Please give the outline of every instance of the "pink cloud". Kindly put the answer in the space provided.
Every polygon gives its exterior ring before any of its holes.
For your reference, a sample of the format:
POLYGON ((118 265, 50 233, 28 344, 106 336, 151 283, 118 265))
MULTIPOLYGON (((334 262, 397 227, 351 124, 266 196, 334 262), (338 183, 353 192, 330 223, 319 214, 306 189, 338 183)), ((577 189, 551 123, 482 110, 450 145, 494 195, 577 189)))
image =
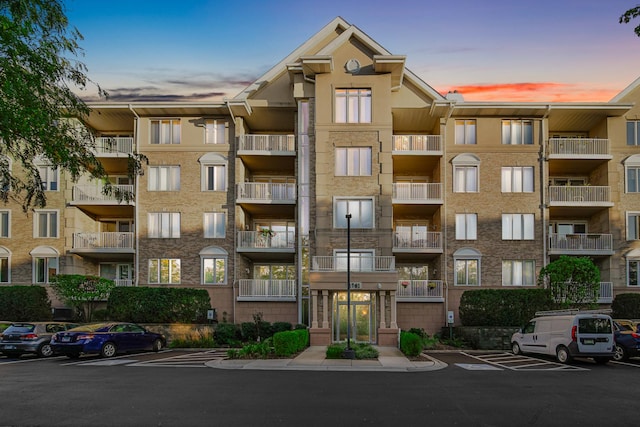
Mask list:
POLYGON ((618 94, 618 91, 609 89, 595 88, 573 84, 550 82, 524 82, 520 83, 507 83, 475 84, 452 87, 440 92, 445 93, 455 90, 462 94, 466 101, 494 101, 517 102, 606 102, 618 94))

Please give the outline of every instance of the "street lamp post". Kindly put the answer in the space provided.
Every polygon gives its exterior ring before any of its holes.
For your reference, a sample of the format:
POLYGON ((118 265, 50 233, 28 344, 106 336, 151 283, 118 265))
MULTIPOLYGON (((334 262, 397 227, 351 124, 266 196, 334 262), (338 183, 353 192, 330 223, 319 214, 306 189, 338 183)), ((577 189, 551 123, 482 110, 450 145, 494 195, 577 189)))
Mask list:
POLYGON ((355 359, 355 351, 351 349, 351 327, 350 292, 351 288, 350 267, 350 222, 352 215, 350 214, 346 214, 347 224, 347 345, 346 349, 343 354, 343 357, 347 359, 355 359))

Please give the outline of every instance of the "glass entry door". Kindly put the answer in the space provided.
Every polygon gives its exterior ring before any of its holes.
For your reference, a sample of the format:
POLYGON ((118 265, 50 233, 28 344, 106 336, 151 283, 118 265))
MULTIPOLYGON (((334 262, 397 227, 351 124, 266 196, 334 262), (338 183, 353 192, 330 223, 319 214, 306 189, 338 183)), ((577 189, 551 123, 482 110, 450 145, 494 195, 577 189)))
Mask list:
POLYGON ((334 330, 333 337, 334 341, 346 341, 348 333, 346 325, 350 324, 350 334, 353 342, 376 343, 375 293, 351 292, 350 313, 348 313, 347 292, 341 292, 336 294, 334 301, 333 320, 334 330))

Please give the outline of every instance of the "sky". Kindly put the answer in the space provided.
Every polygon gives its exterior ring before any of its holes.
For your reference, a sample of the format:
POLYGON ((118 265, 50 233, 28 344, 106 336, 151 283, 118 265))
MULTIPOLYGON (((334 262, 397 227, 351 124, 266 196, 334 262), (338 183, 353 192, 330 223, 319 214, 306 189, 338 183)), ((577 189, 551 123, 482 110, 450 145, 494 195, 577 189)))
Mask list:
MULTIPOLYGON (((77 28, 84 38, 80 43, 85 55, 79 59, 88 67, 88 77, 107 91, 111 101, 221 101, 236 95, 338 16, 357 27, 394 55, 406 55, 406 67, 441 94, 456 90, 468 101, 541 102, 607 102, 640 77, 640 38, 632 31, 640 21, 621 25, 618 18, 627 10, 637 5, 639 0, 447 0, 181 0, 63 0, 70 25, 77 28)), ((87 101, 95 100, 93 90, 79 93, 87 101)))

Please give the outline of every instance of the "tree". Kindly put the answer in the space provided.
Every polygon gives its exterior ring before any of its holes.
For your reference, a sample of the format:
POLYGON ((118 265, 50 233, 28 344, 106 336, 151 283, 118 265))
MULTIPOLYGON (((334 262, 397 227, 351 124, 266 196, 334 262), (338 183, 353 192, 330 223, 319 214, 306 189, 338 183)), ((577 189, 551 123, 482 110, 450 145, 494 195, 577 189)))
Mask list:
POLYGON ((566 308, 575 307, 582 305, 592 305, 596 303, 598 297, 600 277, 600 272, 590 258, 586 257, 577 257, 561 256, 560 258, 552 262, 545 267, 541 269, 538 280, 539 285, 545 286, 549 289, 554 300, 558 303, 566 308))
MULTIPOLYGON (((86 75, 86 66, 77 59, 83 52, 78 43, 83 37, 75 27, 69 28, 62 0, 0 0, 0 197, 5 203, 11 200, 19 202, 25 211, 34 206, 41 207, 47 205, 42 179, 35 160, 41 160, 48 165, 68 173, 74 182, 81 176, 87 175, 105 182, 103 193, 128 201, 134 196, 109 184, 106 171, 93 153, 95 142, 94 136, 82 123, 88 116, 90 108, 73 92, 72 88, 83 90, 89 83, 94 84, 86 75)), ((132 155, 129 162, 130 177, 140 173, 144 156, 132 155)), ((106 96, 106 92, 96 85, 101 96, 106 96)))
MULTIPOLYGON (((640 6, 635 7, 628 10, 622 15, 621 15, 619 19, 619 23, 623 23, 627 24, 628 23, 633 19, 639 16, 640 16, 640 6)), ((634 33, 635 31, 636 35, 640 37, 640 25, 638 25, 634 28, 634 33)))
POLYGON ((67 305, 74 308, 78 314, 82 316, 84 320, 88 322, 92 320, 93 313, 98 304, 107 300, 111 292, 116 286, 114 281, 100 277, 80 275, 57 275, 51 278, 51 286, 57 296, 67 305))

